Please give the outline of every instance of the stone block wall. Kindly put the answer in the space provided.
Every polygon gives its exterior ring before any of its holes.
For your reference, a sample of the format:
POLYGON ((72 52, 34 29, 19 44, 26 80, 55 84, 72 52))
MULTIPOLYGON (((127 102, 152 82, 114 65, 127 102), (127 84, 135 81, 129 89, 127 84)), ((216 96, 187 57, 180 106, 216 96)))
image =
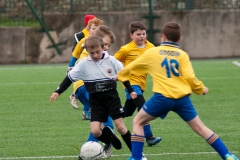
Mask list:
MULTIPOLYGON (((240 39, 240 10, 195 10, 191 11, 180 11, 176 12, 172 11, 155 11, 154 14, 159 16, 162 18, 154 19, 154 29, 161 29, 164 23, 171 21, 175 21, 181 24, 182 28, 182 40, 179 46, 186 51, 191 58, 219 58, 240 57, 240 47, 239 43, 240 39)), ((41 28, 19 27, 0 27, 0 64, 14 64, 23 62, 32 63, 62 63, 69 62, 73 45, 73 35, 83 29, 83 18, 86 13, 76 13, 72 14, 56 13, 45 13, 45 17, 44 17, 47 28, 52 29, 50 33, 54 39, 56 43, 62 43, 59 47, 62 51, 62 55, 58 54, 55 48, 47 48, 52 45, 45 33, 41 32, 41 28)), ((129 35, 128 28, 128 24, 133 21, 143 21, 148 28, 148 19, 141 18, 149 13, 147 12, 135 12, 127 11, 125 12, 99 12, 91 13, 103 20, 105 24, 113 31, 116 37, 116 41, 109 49, 109 53, 113 55, 121 46, 131 41, 129 35)), ((157 32, 154 36, 154 43, 159 44, 161 34, 157 32)))

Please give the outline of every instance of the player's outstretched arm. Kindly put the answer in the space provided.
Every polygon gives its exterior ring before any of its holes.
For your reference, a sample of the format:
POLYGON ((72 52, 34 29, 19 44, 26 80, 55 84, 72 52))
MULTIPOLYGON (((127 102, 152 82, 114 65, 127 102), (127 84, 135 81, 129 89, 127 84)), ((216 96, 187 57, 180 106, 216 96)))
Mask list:
POLYGON ((50 102, 52 102, 60 95, 58 93, 54 92, 50 97, 50 102))
POLYGON ((72 83, 72 81, 68 78, 70 77, 66 76, 60 85, 57 89, 58 90, 53 91, 55 92, 50 96, 50 102, 54 101, 57 97, 67 89, 72 83))

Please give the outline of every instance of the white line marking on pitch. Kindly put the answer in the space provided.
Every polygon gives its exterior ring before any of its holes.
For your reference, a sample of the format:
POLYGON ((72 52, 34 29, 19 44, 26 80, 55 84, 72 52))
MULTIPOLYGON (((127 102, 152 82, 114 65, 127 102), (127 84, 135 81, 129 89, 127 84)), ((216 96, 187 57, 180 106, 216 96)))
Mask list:
MULTIPOLYGON (((73 158, 78 157, 76 156, 43 156, 41 157, 10 157, 0 158, 0 160, 7 160, 22 159, 50 159, 48 158, 55 159, 71 158, 73 158)), ((217 154, 217 152, 191 152, 189 153, 169 153, 153 154, 145 154, 145 156, 156 156, 171 155, 188 155, 203 154, 217 154)), ((118 154, 116 155, 112 155, 112 157, 126 157, 131 155, 129 154, 118 154)), ((234 151, 231 153, 238 153, 238 151, 234 151)))
POLYGON ((232 63, 238 66, 239 67, 240 67, 240 63, 236 61, 233 61, 232 63))
POLYGON ((29 70, 44 69, 54 69, 52 68, 57 69, 59 69, 66 68, 67 71, 67 64, 66 66, 56 66, 42 67, 30 67, 32 66, 26 67, 20 67, 16 68, 14 67, 4 68, 6 67, 0 68, 0 70, 9 70, 7 71, 11 70, 9 71, 14 70, 12 71, 17 70, 29 70))
POLYGON ((39 85, 52 84, 60 84, 60 82, 35 82, 31 83, 23 82, 20 82, 16 83, 1 83, 0 85, 39 85))

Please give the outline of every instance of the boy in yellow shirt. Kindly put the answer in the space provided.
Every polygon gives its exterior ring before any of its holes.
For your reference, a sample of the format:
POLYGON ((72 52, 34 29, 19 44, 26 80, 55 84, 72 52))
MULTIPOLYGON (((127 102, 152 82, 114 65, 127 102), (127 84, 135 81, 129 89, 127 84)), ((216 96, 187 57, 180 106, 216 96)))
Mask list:
POLYGON ((138 75, 147 74, 147 73, 151 75, 153 79, 153 89, 154 94, 144 105, 134 118, 133 123, 133 133, 131 138, 132 144, 132 156, 128 160, 142 160, 142 153, 144 145, 143 141, 144 139, 144 133, 143 128, 144 124, 159 117, 163 119, 167 116, 168 112, 172 111, 178 114, 191 128, 193 130, 204 139, 205 139, 207 143, 213 147, 223 160, 238 160, 238 158, 229 152, 227 148, 218 135, 204 125, 197 113, 189 97, 193 92, 200 95, 204 95, 208 93, 208 88, 200 81, 196 77, 187 53, 179 48, 179 43, 181 39, 181 28, 179 24, 175 22, 169 22, 163 25, 161 39, 162 41, 161 46, 149 49, 141 56, 118 73, 118 80, 123 81, 130 80, 131 74, 138 75))
MULTIPOLYGON (((115 53, 114 57, 124 64, 124 68, 130 64, 144 53, 147 49, 152 48, 155 46, 147 40, 146 37, 147 37, 145 25, 140 21, 135 21, 137 22, 131 22, 129 26, 130 36, 132 40, 131 42, 121 47, 120 50, 115 53)), ((137 75, 132 74, 129 80, 130 80, 131 85, 134 90, 137 94, 138 95, 136 99, 131 99, 129 94, 127 90, 125 90, 126 94, 126 99, 124 107, 124 111, 126 115, 126 117, 131 116, 132 116, 134 112, 137 108, 138 112, 144 104, 145 100, 143 96, 143 93, 146 89, 146 82, 147 74, 137 75)), ((148 123, 144 126, 144 130, 146 141, 148 146, 152 146, 155 145, 161 141, 161 137, 154 137, 152 133, 151 127, 149 123, 148 123)))

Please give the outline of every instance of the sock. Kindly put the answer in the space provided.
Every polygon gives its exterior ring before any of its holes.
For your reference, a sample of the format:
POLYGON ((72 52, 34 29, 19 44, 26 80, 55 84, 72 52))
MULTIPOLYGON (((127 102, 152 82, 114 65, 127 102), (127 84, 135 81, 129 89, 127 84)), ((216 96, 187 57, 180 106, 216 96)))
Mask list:
POLYGON ((139 135, 135 134, 132 134, 131 136, 132 152, 132 158, 137 160, 141 160, 142 158, 143 149, 144 145, 144 136, 139 135))
POLYGON ((129 130, 128 130, 126 134, 125 135, 121 135, 124 141, 128 147, 131 153, 132 148, 131 145, 131 134, 129 130))
POLYGON ((112 119, 109 115, 108 117, 108 122, 103 122, 104 126, 108 126, 109 127, 113 130, 114 130, 114 126, 112 120, 112 119))
POLYGON ((106 144, 108 144, 112 141, 111 140, 108 136, 108 134, 103 131, 102 130, 102 134, 98 137, 94 137, 97 139, 102 142, 106 144))
POLYGON ((222 158, 223 159, 225 159, 225 155, 229 153, 228 149, 227 148, 220 138, 219 138, 217 134, 213 133, 213 135, 212 135, 206 140, 208 144, 212 146, 218 153, 222 158))
POLYGON ((83 111, 89 111, 90 107, 87 105, 88 106, 84 105, 83 111))
POLYGON ((98 142, 99 140, 94 137, 92 133, 93 132, 90 132, 87 142, 90 141, 98 142))
POLYGON ((144 131, 144 135, 146 139, 153 136, 150 124, 148 124, 143 127, 144 131))

